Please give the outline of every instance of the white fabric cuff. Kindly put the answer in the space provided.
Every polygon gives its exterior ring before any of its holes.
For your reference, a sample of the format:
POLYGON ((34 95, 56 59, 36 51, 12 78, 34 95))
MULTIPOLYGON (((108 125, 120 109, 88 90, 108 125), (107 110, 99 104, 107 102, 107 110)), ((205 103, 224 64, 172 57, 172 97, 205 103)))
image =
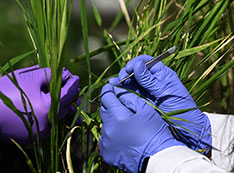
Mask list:
POLYGON ((225 172, 211 163, 209 159, 207 157, 192 150, 187 147, 183 146, 174 146, 161 151, 150 157, 149 161, 147 166, 146 173, 173 173, 184 173, 188 171, 196 172, 199 171, 199 173, 206 171, 204 170, 205 168, 208 173, 207 168, 208 170, 210 169, 214 172, 218 171, 225 172), (201 168, 203 169, 197 169, 200 167, 201 168))

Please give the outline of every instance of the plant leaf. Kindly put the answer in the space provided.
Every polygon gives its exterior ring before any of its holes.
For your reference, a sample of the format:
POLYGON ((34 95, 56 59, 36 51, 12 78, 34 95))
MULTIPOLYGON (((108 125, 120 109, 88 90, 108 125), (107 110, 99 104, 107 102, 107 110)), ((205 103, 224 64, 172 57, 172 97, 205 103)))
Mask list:
POLYGON ((26 163, 27 163, 32 173, 37 173, 37 171, 35 169, 31 160, 27 154, 23 149, 15 140, 11 138, 11 141, 16 145, 19 150, 20 148, 20 150, 24 155, 26 159, 26 163))
POLYGON ((11 66, 15 65, 16 64, 25 58, 35 53, 37 51, 34 50, 32 51, 30 51, 23 54, 15 57, 13 58, 6 64, 2 67, 0 68, 1 72, 3 72, 7 71, 10 67, 11 66))
POLYGON ((175 59, 180 59, 178 58, 189 56, 199 52, 215 44, 221 40, 222 39, 218 39, 214 41, 203 45, 187 49, 180 51, 179 52, 177 56, 176 55, 175 59))

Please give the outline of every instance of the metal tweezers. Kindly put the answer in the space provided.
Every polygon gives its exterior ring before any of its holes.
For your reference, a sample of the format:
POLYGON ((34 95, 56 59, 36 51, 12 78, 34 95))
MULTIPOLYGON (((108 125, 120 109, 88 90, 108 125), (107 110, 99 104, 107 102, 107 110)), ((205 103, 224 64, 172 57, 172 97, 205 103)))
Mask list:
MULTIPOLYGON (((145 63, 146 67, 149 69, 157 63, 170 55, 174 53, 177 49, 177 48, 178 47, 174 46, 172 47, 163 53, 156 57, 152 59, 145 63)), ((134 73, 131 73, 131 74, 127 76, 121 80, 115 85, 117 85, 123 82, 134 75, 134 73)))

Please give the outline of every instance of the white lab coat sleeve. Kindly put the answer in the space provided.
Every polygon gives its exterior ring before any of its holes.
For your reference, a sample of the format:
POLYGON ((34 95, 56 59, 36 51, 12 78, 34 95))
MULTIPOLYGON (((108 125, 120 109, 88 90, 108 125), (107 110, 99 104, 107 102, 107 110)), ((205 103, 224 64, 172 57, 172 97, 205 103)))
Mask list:
POLYGON ((234 169, 234 119, 234 115, 215 114, 211 113, 205 113, 207 114, 209 118, 211 123, 212 137, 212 147, 213 145, 212 154, 212 161, 218 166, 228 171, 233 171, 234 169))
POLYGON ((214 149, 212 149, 212 160, 210 161, 207 157, 196 152, 184 146, 174 146, 159 152, 152 156, 150 158, 147 166, 146 173, 198 173, 196 172, 203 173, 210 173, 223 172, 227 172, 232 170, 234 165, 234 152, 231 153, 233 145, 234 135, 234 115, 227 115, 206 113, 210 119, 212 132, 212 146, 214 146, 214 149))
POLYGON ((226 171, 218 167, 211 163, 211 162, 207 157, 196 152, 184 146, 174 146, 161 151, 150 157, 149 161, 147 166, 146 173, 226 173, 226 171))

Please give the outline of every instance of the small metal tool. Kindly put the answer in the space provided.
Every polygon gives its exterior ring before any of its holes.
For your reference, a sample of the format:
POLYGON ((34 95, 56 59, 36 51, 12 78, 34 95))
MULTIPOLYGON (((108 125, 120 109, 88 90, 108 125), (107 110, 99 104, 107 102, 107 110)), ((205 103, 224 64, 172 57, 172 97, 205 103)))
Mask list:
MULTIPOLYGON (((165 58, 172 54, 176 51, 177 48, 178 47, 174 46, 172 47, 165 52, 154 58, 145 63, 146 67, 149 69, 154 65, 165 58)), ((117 85, 123 82, 134 75, 134 73, 131 73, 131 74, 127 76, 121 80, 115 85, 117 85)))

